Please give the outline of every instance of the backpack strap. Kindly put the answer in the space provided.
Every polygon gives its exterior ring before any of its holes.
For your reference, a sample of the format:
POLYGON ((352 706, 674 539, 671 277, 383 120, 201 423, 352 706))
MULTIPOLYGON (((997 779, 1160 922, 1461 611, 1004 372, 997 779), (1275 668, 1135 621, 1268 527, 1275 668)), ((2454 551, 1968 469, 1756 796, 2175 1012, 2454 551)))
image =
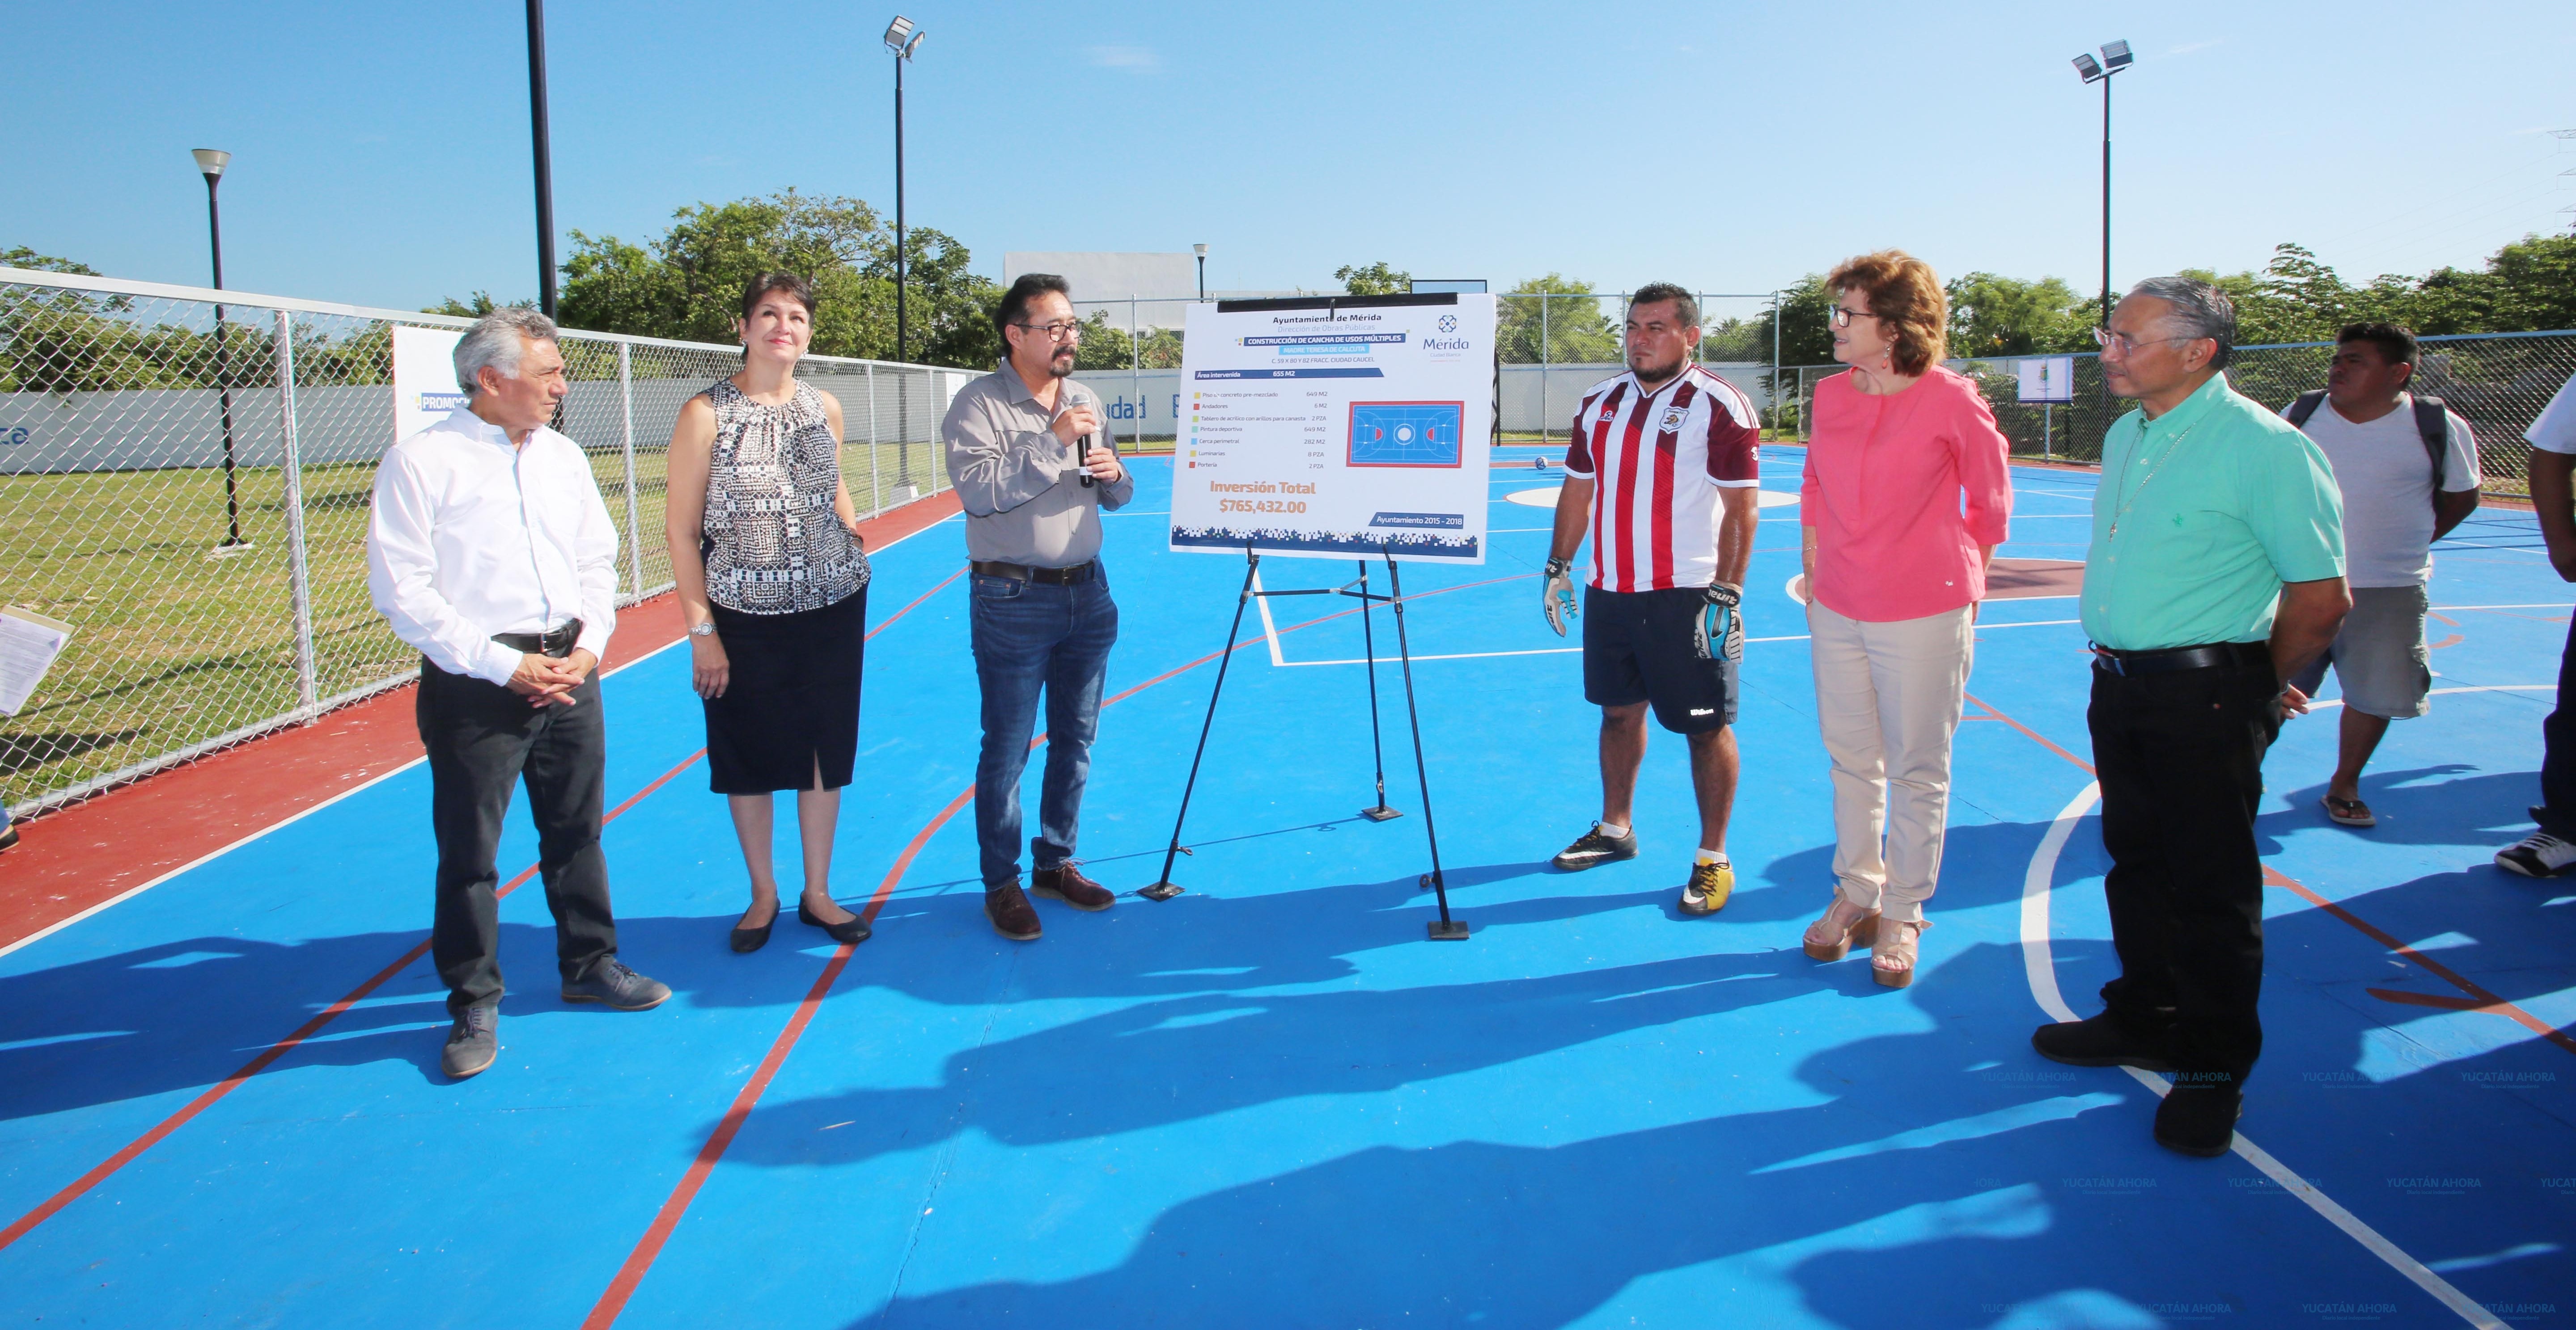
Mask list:
POLYGON ((2413 396, 2413 408, 2418 431, 2431 460, 2434 496, 2438 504, 2446 468, 2448 425, 2447 403, 2438 396, 2413 396))
POLYGON ((2286 415, 2286 420, 2295 427, 2303 428, 2326 398, 2326 390, 2313 390, 2299 395, 2290 406, 2286 415))

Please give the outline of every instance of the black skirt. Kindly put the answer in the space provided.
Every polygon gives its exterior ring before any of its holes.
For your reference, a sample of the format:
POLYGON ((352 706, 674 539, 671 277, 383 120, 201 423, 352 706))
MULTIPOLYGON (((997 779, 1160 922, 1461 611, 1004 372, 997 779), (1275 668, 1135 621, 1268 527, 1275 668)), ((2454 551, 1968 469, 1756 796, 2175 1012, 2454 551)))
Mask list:
POLYGON ((730 680, 722 696, 704 700, 711 789, 718 794, 747 795, 815 787, 818 767, 822 788, 836 789, 852 782, 860 714, 866 594, 866 586, 828 607, 786 614, 747 614, 711 604, 715 626, 729 662, 730 680))

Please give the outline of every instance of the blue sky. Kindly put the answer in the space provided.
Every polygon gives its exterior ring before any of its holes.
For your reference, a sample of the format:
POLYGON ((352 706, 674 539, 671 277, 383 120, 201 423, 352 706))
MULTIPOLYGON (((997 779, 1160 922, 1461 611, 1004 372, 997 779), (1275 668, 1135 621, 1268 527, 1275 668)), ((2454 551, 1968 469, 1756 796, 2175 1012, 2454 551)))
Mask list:
MULTIPOLYGON (((996 277, 1006 250, 1180 250, 1204 240, 1216 288, 1322 287, 1338 265, 1384 259, 1418 274, 1515 280, 1555 269, 1610 289, 1665 278, 1706 290, 1763 291, 1867 248, 1903 245, 1948 274, 1977 269, 2097 284, 2099 95, 2079 84, 2067 58, 2118 36, 2140 53, 2115 90, 2115 281, 2188 266, 2257 267, 2280 240, 2305 242, 2350 277, 2470 264, 2522 233, 2565 228, 2576 192, 2576 144, 2547 133, 2576 126, 2576 30, 2563 0, 2445 4, 2433 31, 2420 4, 1629 4, 999 4, 889 0, 885 12, 794 0, 553 0, 548 10, 558 225, 644 240, 679 206, 795 188, 892 204, 890 62, 877 39, 896 2, 929 33, 909 82, 909 217, 958 235, 996 277)), ((479 289, 517 298, 535 290, 522 6, 502 0, 427 4, 9 2, 8 132, 0 135, 0 242, 79 259, 111 275, 197 284, 205 279, 203 192, 186 150, 221 146, 237 154, 224 186, 228 278, 236 288, 408 308, 479 289)))

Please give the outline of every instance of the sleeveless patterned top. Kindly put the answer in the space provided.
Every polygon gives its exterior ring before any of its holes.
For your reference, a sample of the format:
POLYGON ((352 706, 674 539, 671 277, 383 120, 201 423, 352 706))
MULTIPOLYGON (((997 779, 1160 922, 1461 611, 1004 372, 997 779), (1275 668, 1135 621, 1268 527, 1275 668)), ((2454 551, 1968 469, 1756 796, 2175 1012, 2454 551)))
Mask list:
POLYGON ((839 602, 865 585, 872 573, 867 558, 832 509, 840 478, 838 453, 818 391, 799 381, 790 402, 775 407, 752 400, 727 379, 704 391, 717 417, 701 536, 708 596, 715 604, 742 613, 779 614, 816 610, 839 602))

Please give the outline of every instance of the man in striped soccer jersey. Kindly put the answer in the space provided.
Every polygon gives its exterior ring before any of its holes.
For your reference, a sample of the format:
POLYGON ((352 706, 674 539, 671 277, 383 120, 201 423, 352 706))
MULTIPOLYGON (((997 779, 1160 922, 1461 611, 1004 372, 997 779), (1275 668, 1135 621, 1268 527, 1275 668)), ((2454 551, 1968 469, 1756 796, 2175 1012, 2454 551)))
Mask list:
POLYGON ((1732 730, 1742 649, 1741 592, 1758 516, 1757 416, 1746 394, 1689 360, 1702 337, 1696 300, 1680 287, 1657 282, 1634 293, 1625 324, 1628 372, 1590 389, 1574 417, 1543 590, 1543 612, 1559 636, 1576 613, 1570 563, 1588 530, 1594 534, 1593 571, 1582 602, 1585 699, 1603 708, 1599 747, 1603 792, 1601 820, 1553 859, 1557 868, 1573 872, 1638 854, 1631 801, 1646 745, 1648 707, 1666 729, 1687 736, 1702 828, 1697 858, 1679 901, 1684 913, 1712 914, 1725 904, 1735 880, 1724 842, 1740 765, 1732 730))

